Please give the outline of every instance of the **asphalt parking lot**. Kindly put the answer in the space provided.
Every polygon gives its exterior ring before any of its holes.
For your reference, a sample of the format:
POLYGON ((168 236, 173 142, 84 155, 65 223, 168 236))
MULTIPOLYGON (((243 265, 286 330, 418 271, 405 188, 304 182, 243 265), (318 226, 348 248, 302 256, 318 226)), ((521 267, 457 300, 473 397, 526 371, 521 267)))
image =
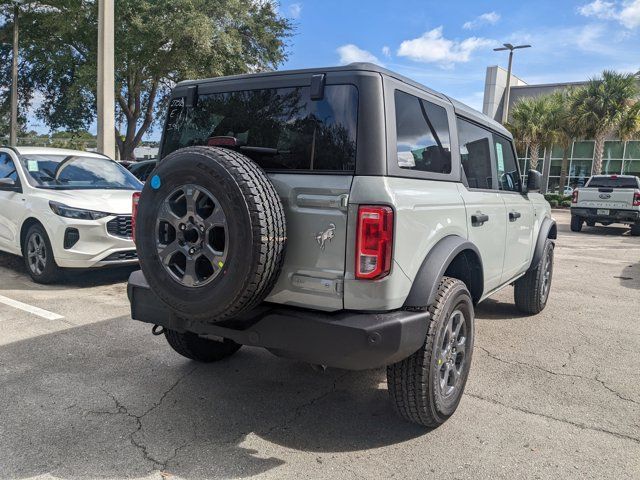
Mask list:
POLYGON ((466 393, 456 414, 441 428, 428 432, 396 418, 387 397, 384 371, 354 372, 331 370, 320 374, 304 364, 281 359, 259 349, 245 348, 229 360, 210 365, 197 365, 177 355, 146 325, 129 320, 125 284, 130 269, 89 272, 71 276, 58 286, 35 286, 28 278, 19 259, 0 253, 0 478, 122 479, 127 478, 385 478, 640 478, 640 240, 621 227, 585 228, 579 235, 568 231, 569 214, 555 210, 559 228, 552 293, 546 311, 535 317, 523 317, 513 308, 511 286, 477 308, 476 348, 466 393), (46 311, 25 311, 6 304, 14 300, 46 311))

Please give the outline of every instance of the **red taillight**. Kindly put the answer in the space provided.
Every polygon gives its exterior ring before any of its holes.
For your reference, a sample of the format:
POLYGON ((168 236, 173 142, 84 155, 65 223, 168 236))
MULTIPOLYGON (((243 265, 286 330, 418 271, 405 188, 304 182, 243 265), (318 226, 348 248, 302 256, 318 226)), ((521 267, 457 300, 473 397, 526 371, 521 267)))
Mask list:
POLYGON ((636 190, 634 193, 633 206, 640 206, 640 190, 636 190))
POLYGON ((393 232, 393 225, 394 221, 392 208, 385 206, 360 206, 358 212, 356 256, 356 270, 355 275, 357 279, 378 279, 384 277, 390 273, 392 256, 393 232))
POLYGON ((574 189, 572 193, 572 203, 577 203, 578 199, 578 189, 574 189))
POLYGON ((138 206, 141 193, 139 192, 134 192, 132 196, 132 216, 131 220, 132 234, 132 238, 135 243, 136 223, 136 219, 138 211, 138 206))

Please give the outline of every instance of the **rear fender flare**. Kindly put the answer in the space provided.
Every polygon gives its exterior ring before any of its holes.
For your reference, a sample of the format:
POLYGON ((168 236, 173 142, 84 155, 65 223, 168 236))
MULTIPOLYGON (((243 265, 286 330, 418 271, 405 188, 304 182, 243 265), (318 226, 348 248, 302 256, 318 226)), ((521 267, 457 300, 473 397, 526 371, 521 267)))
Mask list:
MULTIPOLYGON (((405 308, 425 307, 432 304, 435 300, 440 281, 451 264, 460 253, 467 250, 473 252, 477 257, 480 269, 480 278, 483 279, 482 260, 478 248, 471 242, 457 235, 451 235, 443 238, 431 249, 425 258, 415 278, 411 289, 404 303, 405 308)), ((474 302, 478 301, 482 294, 483 280, 481 280, 479 292, 471 292, 474 302)))

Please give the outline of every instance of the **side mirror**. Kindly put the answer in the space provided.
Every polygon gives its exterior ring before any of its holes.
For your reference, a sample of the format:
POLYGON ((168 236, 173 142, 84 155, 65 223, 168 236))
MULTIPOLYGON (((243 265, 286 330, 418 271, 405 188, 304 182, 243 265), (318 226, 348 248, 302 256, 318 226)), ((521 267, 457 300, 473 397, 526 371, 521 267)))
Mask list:
POLYGON ((527 192, 533 192, 541 190, 542 180, 542 174, 535 170, 529 170, 528 175, 526 188, 527 192))
POLYGON ((10 178, 0 178, 0 191, 9 191, 18 192, 22 191, 20 186, 14 179, 10 178))

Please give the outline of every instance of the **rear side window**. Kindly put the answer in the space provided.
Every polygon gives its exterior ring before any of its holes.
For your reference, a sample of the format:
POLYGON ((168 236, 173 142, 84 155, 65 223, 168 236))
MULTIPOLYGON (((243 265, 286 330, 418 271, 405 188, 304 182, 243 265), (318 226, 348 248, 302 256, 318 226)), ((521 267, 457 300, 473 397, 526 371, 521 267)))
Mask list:
POLYGON ((505 191, 513 191, 518 192, 522 191, 520 177, 512 145, 508 139, 496 134, 493 134, 495 150, 496 167, 498 182, 498 189, 505 191))
POLYGON ((446 110, 442 107, 404 92, 396 90, 395 95, 397 146, 397 160, 400 168, 436 173, 447 174, 451 173, 450 135, 447 114, 446 110))
POLYGON ((226 141, 233 142, 242 153, 248 156, 265 169, 276 170, 300 170, 351 171, 355 170, 358 97, 357 87, 351 85, 327 85, 324 91, 324 99, 317 101, 311 101, 309 87, 250 90, 200 95, 195 108, 185 108, 182 99, 173 99, 169 110, 164 136, 162 152, 163 157, 180 148, 196 145, 218 145, 226 141))
POLYGON ((613 176, 609 177, 592 177, 590 181, 588 182, 587 187, 591 187, 616 188, 627 188, 634 189, 639 187, 637 179, 633 178, 624 178, 613 176))
POLYGON ((462 166, 469 188, 484 189, 494 189, 492 168, 491 163, 491 151, 493 139, 492 133, 476 125, 459 118, 457 120, 461 161, 462 166))

